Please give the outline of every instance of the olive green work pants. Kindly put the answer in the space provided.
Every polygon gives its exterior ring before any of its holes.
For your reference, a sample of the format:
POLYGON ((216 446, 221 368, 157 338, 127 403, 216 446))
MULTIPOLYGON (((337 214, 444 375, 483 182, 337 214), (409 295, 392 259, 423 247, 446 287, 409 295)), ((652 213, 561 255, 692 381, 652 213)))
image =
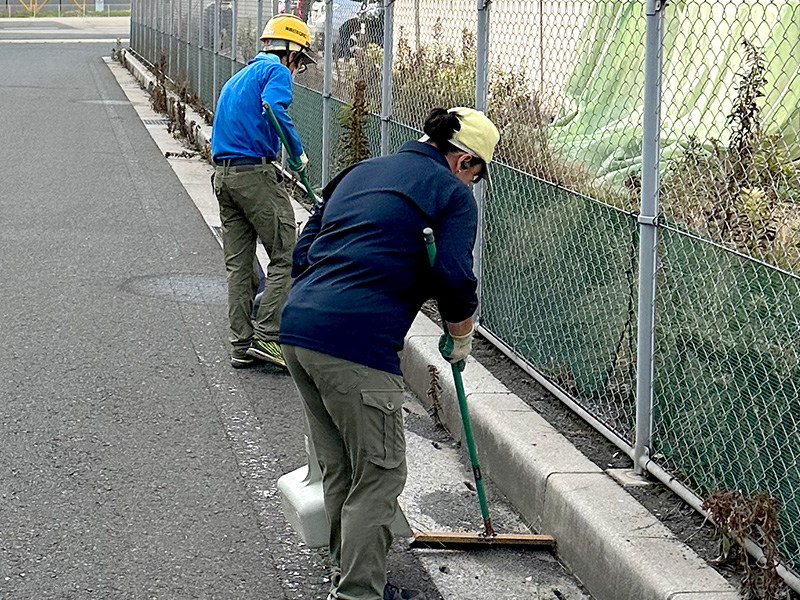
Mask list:
POLYGON ((294 213, 287 191, 281 183, 277 170, 271 163, 244 167, 230 167, 216 166, 213 180, 215 194, 219 203, 228 292, 228 312, 233 356, 243 356, 253 340, 278 341, 281 312, 291 286, 292 255, 296 241, 296 229, 294 213), (261 302, 253 322, 253 306, 259 283, 255 267, 257 237, 262 240, 270 260, 261 302))
POLYGON ((332 567, 331 597, 340 600, 382 600, 386 577, 386 558, 393 538, 390 527, 399 509, 397 499, 405 484, 407 470, 402 410, 404 395, 402 377, 339 358, 290 345, 282 345, 283 356, 302 398, 311 436, 322 472, 325 509, 330 523, 330 552, 332 567))

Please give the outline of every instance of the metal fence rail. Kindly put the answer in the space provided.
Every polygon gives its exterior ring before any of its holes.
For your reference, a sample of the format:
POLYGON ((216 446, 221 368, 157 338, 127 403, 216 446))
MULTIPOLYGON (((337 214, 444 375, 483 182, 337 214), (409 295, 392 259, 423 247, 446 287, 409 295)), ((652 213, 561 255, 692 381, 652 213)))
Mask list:
MULTIPOLYGON (((350 160, 392 152, 416 136, 430 107, 465 105, 486 109, 503 133, 491 190, 476 186, 482 220, 475 260, 481 283, 480 323, 487 335, 521 360, 635 459, 636 469, 668 470, 702 498, 713 490, 736 489, 749 496, 764 490, 778 500, 781 533, 778 545, 789 566, 800 566, 800 110, 800 3, 795 0, 622 0, 528 0, 514 3, 465 0, 381 0, 360 14, 344 1, 323 0, 305 7, 322 61, 297 78, 292 113, 310 159, 310 180, 319 187, 350 160)), ((138 0, 133 5, 131 47, 213 108, 222 84, 256 52, 258 32, 280 6, 270 1, 138 0)))

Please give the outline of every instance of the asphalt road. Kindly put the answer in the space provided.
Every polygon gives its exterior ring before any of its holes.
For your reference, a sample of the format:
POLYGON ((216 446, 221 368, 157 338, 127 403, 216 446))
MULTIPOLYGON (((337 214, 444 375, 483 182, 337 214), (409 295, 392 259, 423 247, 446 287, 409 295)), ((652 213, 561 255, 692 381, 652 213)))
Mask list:
MULTIPOLYGON (((0 207, 2 214, 0 253, 0 599, 211 598, 261 599, 318 598, 327 586, 322 554, 299 546, 282 517, 274 480, 303 463, 299 404, 290 377, 268 368, 242 374, 228 367, 223 261, 220 247, 102 61, 111 46, 102 43, 20 44, 2 41, 20 38, 18 20, 0 22, 0 207)), ((35 27, 42 32, 62 25, 41 20, 35 27)))
MULTIPOLYGON (((129 38, 129 19, 122 17, 98 18, 76 18, 0 18, 0 41, 5 44, 14 43, 114 43, 117 38, 123 40, 129 38)), ((4 16, 1 9, 0 16, 4 16)))

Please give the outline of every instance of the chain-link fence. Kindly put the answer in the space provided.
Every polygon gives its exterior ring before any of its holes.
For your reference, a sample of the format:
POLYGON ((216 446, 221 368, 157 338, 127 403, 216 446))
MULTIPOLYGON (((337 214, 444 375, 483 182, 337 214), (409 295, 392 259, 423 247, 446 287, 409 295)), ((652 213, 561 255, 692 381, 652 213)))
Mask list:
POLYGON ((686 475, 698 489, 739 489, 748 497, 765 490, 778 499, 783 552, 800 565, 800 251, 800 1, 718 2, 696 0, 669 5, 664 26, 663 108, 660 264, 657 293, 656 367, 653 448, 671 468, 686 475))
MULTIPOLYGON (((503 132, 490 190, 478 185, 475 191, 482 212, 476 263, 481 283, 481 326, 486 335, 530 368, 631 455, 639 468, 664 467, 701 497, 715 490, 766 491, 778 500, 781 531, 779 546, 790 567, 800 564, 800 150, 800 3, 796 0, 624 0, 527 0, 515 3, 466 0, 325 0, 304 6, 320 63, 297 77, 292 114, 310 158, 310 179, 318 186, 351 161, 393 151, 418 135, 429 108, 465 105, 485 109, 503 132)), ((213 107, 222 84, 255 53, 262 24, 281 7, 269 1, 141 0, 134 2, 131 47, 213 107)))

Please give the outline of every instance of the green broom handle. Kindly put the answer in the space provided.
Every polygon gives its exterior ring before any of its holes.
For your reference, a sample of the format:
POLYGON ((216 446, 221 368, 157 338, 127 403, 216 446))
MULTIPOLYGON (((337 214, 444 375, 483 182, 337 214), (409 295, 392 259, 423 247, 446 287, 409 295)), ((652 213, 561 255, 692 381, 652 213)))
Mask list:
MULTIPOLYGON (((277 119, 269 104, 264 101, 262 105, 267 114, 274 129, 277 133, 281 142, 284 147, 291 162, 297 163, 298 158, 293 155, 284 131, 277 119)), ((307 178, 306 170, 299 171, 299 177, 307 192, 314 206, 318 206, 319 202, 307 178)))
MULTIPOLYGON (((452 370, 464 432, 469 454, 485 529, 483 536, 488 537, 495 535, 491 522, 476 449, 473 437, 461 372, 458 364, 451 364, 452 370)), ((436 258, 436 250, 434 234, 431 228, 424 228, 423 233, 430 264, 432 268, 436 258)), ((446 322, 442 319, 443 332, 446 337, 450 337, 446 322)))

